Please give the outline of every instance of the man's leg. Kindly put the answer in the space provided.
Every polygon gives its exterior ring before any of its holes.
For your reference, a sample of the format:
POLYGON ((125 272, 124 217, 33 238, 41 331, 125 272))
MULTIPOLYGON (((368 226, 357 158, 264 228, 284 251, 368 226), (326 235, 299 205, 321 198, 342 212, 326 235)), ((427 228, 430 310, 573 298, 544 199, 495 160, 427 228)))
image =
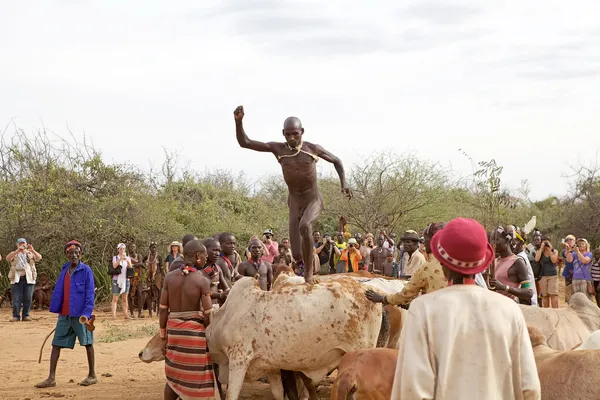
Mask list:
POLYGON ((21 277, 18 283, 11 285, 12 302, 13 310, 13 319, 20 320, 21 318, 21 305, 23 298, 24 285, 25 277, 21 277))
POLYGON ((175 400, 179 399, 179 397, 171 388, 168 383, 165 384, 164 393, 164 400, 175 400))
POLYGON ((290 243, 292 252, 292 256, 295 261, 298 262, 302 260, 302 251, 301 238, 299 226, 300 218, 299 211, 294 207, 290 204, 289 215, 289 229, 290 243))
POLYGON ((33 289, 35 289, 35 285, 34 284, 30 284, 25 281, 25 285, 23 285, 23 320, 29 320, 29 313, 31 310, 31 301, 33 298, 33 289))
POLYGON ((40 388, 55 387, 56 385, 55 376, 57 364, 61 351, 61 347, 53 345, 51 354, 50 363, 50 369, 48 378, 44 381, 35 385, 36 388, 40 388))
POLYGON ((88 362, 88 375, 85 380, 78 385, 84 386, 88 386, 97 383, 97 380, 95 372, 95 354, 93 344, 88 344, 90 345, 85 345, 87 358, 88 362))
POLYGON ((134 315, 134 302, 134 290, 130 290, 129 294, 128 295, 128 300, 130 316, 133 317, 134 315))
POLYGON ((89 331, 85 328, 85 325, 80 323, 78 318, 70 318, 70 322, 73 329, 76 334, 79 341, 80 345, 85 346, 86 350, 86 354, 88 363, 88 375, 83 381, 78 384, 81 386, 89 386, 97 383, 97 380, 95 372, 95 353, 93 345, 93 332, 89 331))
POLYGON ((306 282, 311 283, 312 281, 314 266, 314 250, 312 234, 313 236, 313 223, 318 219, 323 207, 323 201, 321 195, 315 199, 304 209, 299 225, 299 229, 302 242, 302 254, 305 265, 304 275, 306 282))

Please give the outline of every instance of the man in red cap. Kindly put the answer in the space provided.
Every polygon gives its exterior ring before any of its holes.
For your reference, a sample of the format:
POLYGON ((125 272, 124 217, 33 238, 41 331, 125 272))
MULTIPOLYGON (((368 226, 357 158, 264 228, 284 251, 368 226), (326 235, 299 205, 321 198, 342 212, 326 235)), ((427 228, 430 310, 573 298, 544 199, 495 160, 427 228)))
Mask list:
POLYGON ((399 345, 399 354, 391 398, 404 400, 441 399, 541 399, 540 383, 532 348, 524 318, 517 304, 508 298, 478 286, 474 283, 474 276, 488 268, 494 257, 494 249, 488 242, 485 229, 476 220, 461 218, 451 221, 432 238, 431 245, 432 254, 441 264, 448 283, 447 287, 417 298, 411 302, 399 345))

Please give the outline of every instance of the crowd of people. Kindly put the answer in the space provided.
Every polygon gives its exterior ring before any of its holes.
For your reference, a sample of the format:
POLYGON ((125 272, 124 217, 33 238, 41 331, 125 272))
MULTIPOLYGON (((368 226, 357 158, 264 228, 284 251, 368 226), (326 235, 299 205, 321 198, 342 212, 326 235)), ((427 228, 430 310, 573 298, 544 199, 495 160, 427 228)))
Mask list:
MULTIPOLYGON (((151 243, 145 256, 139 253, 134 243, 118 243, 107 271, 112 277, 112 315, 116 319, 119 298, 124 318, 131 319, 136 307, 141 318, 144 310, 159 312, 161 333, 166 338, 168 332, 177 332, 180 326, 189 327, 190 314, 202 325, 200 332, 210 323, 209 312, 223 305, 232 286, 242 277, 256 277, 261 289, 268 291, 272 287, 275 267, 287 266, 299 276, 305 276, 300 264, 292 257, 289 237, 276 241, 273 231, 266 229, 261 238, 255 235, 239 253, 236 237, 230 233, 221 233, 201 241, 193 234, 185 235, 182 240, 170 243, 166 257, 159 255, 157 243, 151 243), (174 276, 188 275, 191 271, 203 273, 196 286, 200 302, 183 301, 182 282, 188 282, 174 276)), ((591 253, 588 240, 569 235, 562 241, 560 250, 554 247, 550 238, 535 230, 528 242, 526 232, 513 225, 498 227, 487 234, 486 244, 494 251, 485 268, 475 268, 470 276, 474 285, 501 293, 513 303, 544 307, 558 307, 558 276, 565 277, 566 296, 579 292, 598 302, 600 298, 600 248, 591 253)), ((401 292, 384 296, 367 289, 366 294, 370 301, 401 306, 412 311, 418 297, 445 288, 454 281, 448 277, 448 260, 454 260, 435 238, 447 228, 443 223, 431 223, 420 233, 413 230, 405 231, 397 243, 395 234, 380 230, 377 235, 342 232, 336 232, 335 237, 327 233, 313 232, 314 274, 324 275, 365 271, 391 279, 398 278, 409 281, 401 292)), ((95 300, 94 278, 91 269, 81 261, 83 246, 74 240, 65 245, 66 261, 54 286, 44 273, 38 275, 35 264, 43 257, 23 238, 19 238, 14 251, 5 256, 12 266, 9 271, 13 308, 13 321, 29 321, 32 299, 41 307, 45 304, 59 316, 54 337, 49 377, 36 386, 47 387, 55 385, 56 366, 62 348, 73 348, 76 338, 86 349, 90 371, 81 385, 95 384, 96 380, 94 369, 93 331, 90 327, 95 300)), ((172 362, 167 373, 169 396, 194 390, 177 380, 177 364, 172 362)), ((469 259, 467 250, 456 259, 469 259)), ((202 362, 211 363, 208 357, 202 362)))

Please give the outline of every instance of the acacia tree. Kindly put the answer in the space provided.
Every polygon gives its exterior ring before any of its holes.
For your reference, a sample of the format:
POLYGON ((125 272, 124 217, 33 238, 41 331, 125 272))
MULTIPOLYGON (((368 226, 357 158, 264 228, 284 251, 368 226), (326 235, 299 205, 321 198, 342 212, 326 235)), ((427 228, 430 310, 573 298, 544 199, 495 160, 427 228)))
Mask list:
POLYGON ((396 232, 403 228, 420 229, 425 223, 421 212, 427 210, 428 218, 435 218, 446 210, 444 195, 452 184, 450 173, 436 163, 421 160, 411 155, 396 155, 392 153, 381 153, 367 158, 365 162, 348 171, 347 179, 354 193, 354 198, 350 201, 344 199, 339 193, 339 183, 334 178, 322 179, 322 185, 326 200, 325 216, 337 220, 338 215, 345 215, 350 225, 362 232, 373 232, 379 229, 385 229, 389 232, 396 232))

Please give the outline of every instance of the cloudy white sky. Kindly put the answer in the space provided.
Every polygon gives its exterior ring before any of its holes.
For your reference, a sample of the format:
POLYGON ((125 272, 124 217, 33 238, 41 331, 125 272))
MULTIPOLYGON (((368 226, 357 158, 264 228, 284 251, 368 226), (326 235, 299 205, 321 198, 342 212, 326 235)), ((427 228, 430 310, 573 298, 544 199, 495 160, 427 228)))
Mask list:
MULTIPOLYGON (((470 162, 457 150, 461 147, 476 160, 494 159, 505 167, 504 180, 514 190, 523 178, 530 181, 533 199, 567 192, 569 165, 594 162, 600 145, 600 79, 600 3, 591 0, 473 1, 428 0, 408 1, 309 0, 95 1, 0 1, 0 127, 13 121, 28 133, 43 125, 61 135, 87 136, 109 161, 129 161, 145 168, 163 158, 163 146, 176 151, 196 169, 226 168, 251 174, 280 173, 274 157, 241 149, 236 144, 232 111, 240 103, 246 107, 245 127, 251 139, 279 140, 283 120, 292 114, 301 118, 306 128, 305 139, 321 144, 350 165, 377 150, 390 149, 449 164, 462 175, 471 172, 470 162)), ((331 170, 322 162, 323 173, 331 170)))

